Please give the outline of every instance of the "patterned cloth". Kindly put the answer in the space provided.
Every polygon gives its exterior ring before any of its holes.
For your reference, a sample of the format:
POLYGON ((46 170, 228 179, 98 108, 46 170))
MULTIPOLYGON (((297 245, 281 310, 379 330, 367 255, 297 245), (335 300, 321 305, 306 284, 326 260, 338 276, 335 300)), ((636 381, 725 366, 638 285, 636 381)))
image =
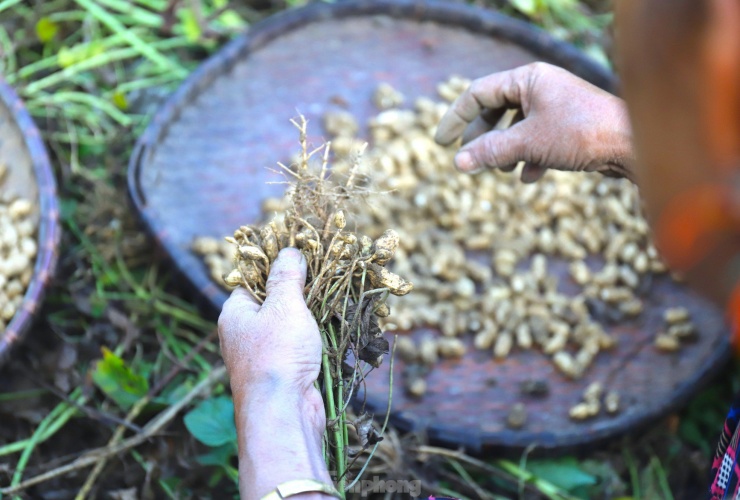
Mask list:
POLYGON ((712 500, 740 500, 740 465, 737 460, 738 444, 740 440, 740 394, 735 400, 727 416, 725 423, 712 464, 712 475, 713 479, 708 498, 712 500))

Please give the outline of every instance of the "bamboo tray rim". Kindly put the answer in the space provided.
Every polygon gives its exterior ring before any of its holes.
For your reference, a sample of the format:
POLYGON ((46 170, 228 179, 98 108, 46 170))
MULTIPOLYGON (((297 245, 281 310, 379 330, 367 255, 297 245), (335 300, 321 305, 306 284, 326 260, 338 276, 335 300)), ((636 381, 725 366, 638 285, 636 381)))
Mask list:
POLYGON ((10 113, 10 118, 20 130, 26 151, 30 158, 33 172, 38 191, 38 204, 39 220, 37 232, 38 252, 35 260, 33 277, 25 293, 21 306, 3 332, 0 332, 0 365, 7 361, 13 348, 25 337, 37 313, 56 270, 61 233, 59 218, 59 207, 56 183, 48 154, 38 129, 17 93, 0 76, 0 101, 10 113))

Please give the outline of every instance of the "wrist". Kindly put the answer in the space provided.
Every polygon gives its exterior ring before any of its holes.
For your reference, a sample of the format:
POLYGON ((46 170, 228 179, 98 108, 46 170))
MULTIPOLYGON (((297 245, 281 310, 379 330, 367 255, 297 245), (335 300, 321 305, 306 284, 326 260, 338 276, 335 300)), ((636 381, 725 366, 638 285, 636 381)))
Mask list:
POLYGON ((325 411, 320 393, 313 386, 303 391, 294 385, 278 384, 258 384, 251 387, 240 396, 235 394, 235 414, 239 440, 240 486, 243 498, 261 498, 280 484, 297 479, 312 479, 331 484, 331 480, 322 455, 322 442, 325 425, 325 411))
POLYGON ((272 399, 299 404, 302 398, 315 392, 314 381, 317 375, 313 373, 302 373, 287 370, 282 366, 272 363, 266 367, 255 362, 248 365, 243 365, 237 369, 230 370, 229 374, 231 389, 234 399, 248 403, 254 399, 272 399))
POLYGON ((325 411, 321 394, 313 385, 303 387, 295 383, 289 383, 283 380, 259 381, 239 388, 232 387, 235 409, 238 414, 237 418, 241 417, 248 426, 260 419, 267 417, 283 420, 289 419, 294 424, 291 428, 299 426, 304 430, 313 430, 323 433, 325 425, 325 411))

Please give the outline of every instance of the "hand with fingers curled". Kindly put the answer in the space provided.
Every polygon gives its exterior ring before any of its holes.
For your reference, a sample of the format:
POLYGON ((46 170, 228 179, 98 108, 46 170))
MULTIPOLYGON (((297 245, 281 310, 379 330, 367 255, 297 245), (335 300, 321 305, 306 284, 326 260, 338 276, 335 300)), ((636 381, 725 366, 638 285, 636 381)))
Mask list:
MULTIPOLYGON (((308 479, 331 485, 331 480, 322 457, 322 438, 326 423, 322 398, 314 383, 319 375, 322 352, 322 342, 317 324, 306 305, 303 293, 306 280, 306 259, 295 247, 282 250, 272 266, 266 285, 267 297, 261 305, 247 290, 236 288, 224 305, 218 323, 221 350, 230 378, 235 410, 235 418, 238 436, 240 489, 242 498, 259 498, 274 490, 277 485, 291 481, 308 479)), ((319 493, 307 493, 294 497, 301 499, 330 497, 319 493)))
POLYGON ((319 373, 322 345, 317 324, 306 305, 303 293, 306 277, 306 262, 302 254, 296 249, 290 248, 281 253, 274 263, 266 285, 267 297, 262 305, 245 289, 238 287, 224 305, 219 321, 219 332, 223 356, 231 377, 235 392, 246 386, 263 385, 286 386, 301 391, 311 390, 319 373))
POLYGON ((485 168, 496 168, 506 171, 512 171, 520 161, 525 163, 521 176, 523 182, 535 182, 548 169, 576 171, 597 171, 610 176, 629 178, 634 181, 631 130, 625 105, 621 99, 588 83, 563 69, 544 63, 534 63, 511 70, 492 74, 474 81, 467 90, 456 99, 439 123, 435 139, 439 144, 448 145, 462 137, 464 144, 455 157, 455 165, 460 171, 472 173, 485 168), (507 109, 518 109, 523 118, 506 129, 495 130, 494 126, 507 109))

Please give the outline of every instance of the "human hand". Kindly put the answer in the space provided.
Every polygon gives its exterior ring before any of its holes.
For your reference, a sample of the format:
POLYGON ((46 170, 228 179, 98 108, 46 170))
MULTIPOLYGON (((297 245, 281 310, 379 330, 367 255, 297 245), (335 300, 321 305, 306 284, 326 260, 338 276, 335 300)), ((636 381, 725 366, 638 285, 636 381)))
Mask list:
MULTIPOLYGON (((267 297, 262 305, 244 289, 236 289, 224 305, 218 322, 221 350, 231 381, 239 448, 239 484, 242 498, 260 498, 284 482, 299 479, 314 479, 330 485, 331 480, 322 456, 322 437, 326 424, 322 398, 313 384, 318 377, 322 351, 322 344, 318 327, 305 302, 303 291, 306 280, 306 260, 297 249, 287 248, 282 250, 272 265, 266 286, 267 297)), ((294 498, 302 500, 316 500, 329 497, 316 493, 305 493, 294 498)))
POLYGON ((318 377, 321 358, 322 344, 317 324, 306 305, 303 293, 306 277, 306 260, 297 249, 289 248, 281 251, 272 266, 266 285, 267 297, 261 306, 249 292, 238 287, 226 302, 218 321, 222 355, 231 378, 232 391, 237 395, 246 390, 266 386, 268 391, 280 388, 304 390, 313 389, 313 383, 318 377))
POLYGON ((496 73, 476 80, 451 106, 439 123, 435 140, 442 145, 449 145, 462 136, 465 144, 455 157, 456 168, 464 172, 476 172, 486 167, 512 171, 520 160, 525 162, 521 181, 532 182, 540 178, 548 168, 577 171, 597 171, 607 175, 633 178, 631 134, 626 108, 622 100, 596 87, 561 68, 544 63, 534 63, 508 71, 496 73), (491 130, 492 126, 503 114, 506 108, 520 108, 525 117, 506 130, 491 130))

